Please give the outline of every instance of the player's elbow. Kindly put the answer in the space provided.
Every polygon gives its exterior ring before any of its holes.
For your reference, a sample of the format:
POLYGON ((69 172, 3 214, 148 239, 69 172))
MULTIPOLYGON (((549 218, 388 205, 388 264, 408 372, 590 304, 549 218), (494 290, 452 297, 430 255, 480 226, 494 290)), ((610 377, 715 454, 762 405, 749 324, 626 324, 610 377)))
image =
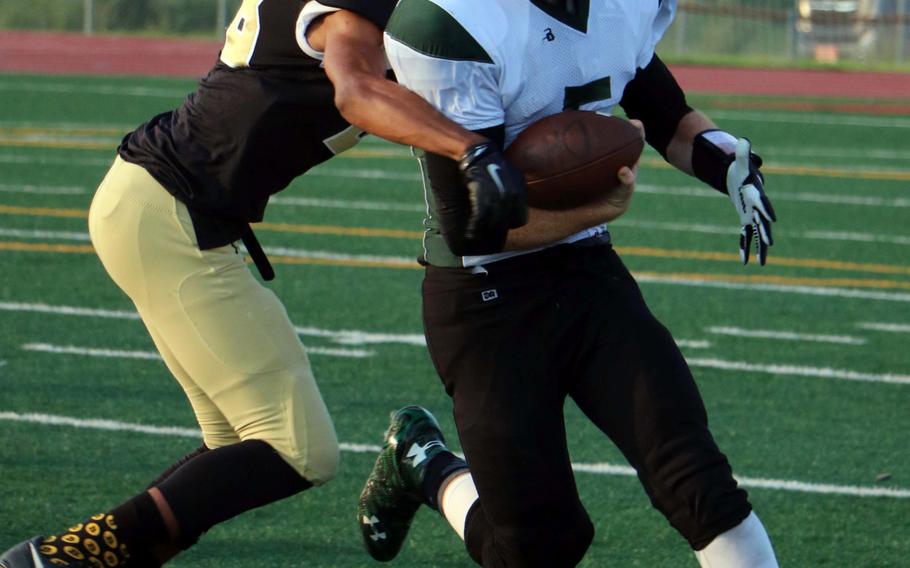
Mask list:
POLYGON ((364 109, 369 107, 373 97, 372 78, 365 74, 354 74, 335 84, 334 104, 339 112, 346 121, 355 126, 362 127, 362 122, 365 118, 364 109))

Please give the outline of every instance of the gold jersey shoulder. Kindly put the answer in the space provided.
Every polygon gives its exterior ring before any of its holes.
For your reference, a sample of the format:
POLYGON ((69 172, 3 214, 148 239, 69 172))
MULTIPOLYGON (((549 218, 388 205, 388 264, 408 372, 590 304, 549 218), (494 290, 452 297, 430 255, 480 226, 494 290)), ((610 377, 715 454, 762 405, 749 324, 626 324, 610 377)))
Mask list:
POLYGON ((223 63, 233 68, 248 67, 256 49, 260 30, 260 8, 264 0, 244 0, 233 20, 226 30, 226 40, 220 58, 223 63))

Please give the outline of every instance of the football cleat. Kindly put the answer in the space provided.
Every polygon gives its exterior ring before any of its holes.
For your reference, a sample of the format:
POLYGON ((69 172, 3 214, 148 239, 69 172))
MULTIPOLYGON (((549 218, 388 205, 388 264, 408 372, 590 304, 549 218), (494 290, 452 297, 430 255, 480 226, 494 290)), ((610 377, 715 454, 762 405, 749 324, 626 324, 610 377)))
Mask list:
POLYGON ((406 537, 413 518, 424 499, 422 487, 427 465, 431 459, 440 453, 448 451, 439 424, 430 412, 420 406, 409 406, 392 413, 390 425, 384 439, 384 444, 362 491, 358 505, 358 520, 364 544, 370 556, 379 561, 389 561, 397 555, 406 537))
POLYGON ((0 558, 0 568, 53 568, 59 566, 74 568, 85 568, 85 564, 74 560, 68 562, 58 559, 53 560, 46 557, 41 554, 40 549, 45 545, 43 537, 39 536, 18 544, 5 552, 0 558))

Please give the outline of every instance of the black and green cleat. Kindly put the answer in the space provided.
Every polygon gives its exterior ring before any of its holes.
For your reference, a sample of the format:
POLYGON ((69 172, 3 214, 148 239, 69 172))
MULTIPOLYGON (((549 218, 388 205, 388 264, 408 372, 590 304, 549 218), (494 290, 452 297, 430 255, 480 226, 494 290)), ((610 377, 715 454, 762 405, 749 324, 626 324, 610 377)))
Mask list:
POLYGON ((42 547, 57 548, 41 537, 35 537, 30 540, 20 543, 3 553, 0 557, 0 568, 53 568, 59 566, 74 568, 84 568, 85 564, 76 560, 66 561, 59 559, 51 559, 41 554, 42 547))
POLYGON ((361 493, 358 506, 358 520, 364 544, 370 556, 379 561, 391 561, 399 552, 408 532, 412 520, 417 510, 424 501, 422 486, 427 464, 437 454, 448 451, 439 424, 430 412, 420 406, 409 406, 392 413, 390 426, 385 436, 383 447, 361 493))

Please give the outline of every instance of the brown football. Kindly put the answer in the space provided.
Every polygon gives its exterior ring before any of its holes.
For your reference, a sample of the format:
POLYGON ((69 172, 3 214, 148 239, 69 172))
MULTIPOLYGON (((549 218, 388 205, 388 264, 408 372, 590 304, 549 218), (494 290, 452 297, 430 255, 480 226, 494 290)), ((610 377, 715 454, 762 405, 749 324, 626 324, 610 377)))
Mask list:
POLYGON ((633 166, 641 154, 644 143, 641 133, 634 125, 625 120, 588 111, 564 111, 537 121, 522 132, 506 150, 506 157, 524 172, 528 188, 528 203, 531 207, 553 210, 573 208, 589 202, 620 185, 617 174, 623 166, 633 166))

